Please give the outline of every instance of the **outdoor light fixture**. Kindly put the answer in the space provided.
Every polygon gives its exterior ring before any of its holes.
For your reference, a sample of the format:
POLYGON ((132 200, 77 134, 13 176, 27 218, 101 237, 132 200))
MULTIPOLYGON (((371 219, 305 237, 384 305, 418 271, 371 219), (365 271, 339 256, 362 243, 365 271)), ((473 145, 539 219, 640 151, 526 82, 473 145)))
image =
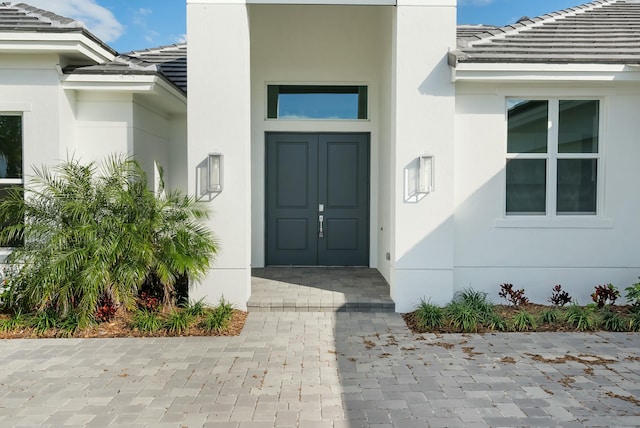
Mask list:
POLYGON ((219 153, 213 153, 208 155, 207 170, 207 193, 220 193, 223 188, 223 155, 219 153))
POLYGON ((419 162, 416 187, 416 193, 421 194, 425 194, 429 193, 433 191, 433 155, 422 155, 418 157, 419 162))

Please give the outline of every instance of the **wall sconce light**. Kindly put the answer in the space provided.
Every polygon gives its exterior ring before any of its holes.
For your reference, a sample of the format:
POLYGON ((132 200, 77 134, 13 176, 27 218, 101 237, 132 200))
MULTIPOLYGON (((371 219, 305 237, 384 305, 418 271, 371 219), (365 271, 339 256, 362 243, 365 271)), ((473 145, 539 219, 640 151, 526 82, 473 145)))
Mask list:
POLYGON ((429 193, 433 191, 433 155, 420 155, 419 158, 419 167, 417 177, 416 189, 416 193, 421 194, 425 194, 429 193))
POLYGON ((219 153, 213 153, 208 155, 207 170, 207 193, 220 193, 223 188, 223 155, 219 153))

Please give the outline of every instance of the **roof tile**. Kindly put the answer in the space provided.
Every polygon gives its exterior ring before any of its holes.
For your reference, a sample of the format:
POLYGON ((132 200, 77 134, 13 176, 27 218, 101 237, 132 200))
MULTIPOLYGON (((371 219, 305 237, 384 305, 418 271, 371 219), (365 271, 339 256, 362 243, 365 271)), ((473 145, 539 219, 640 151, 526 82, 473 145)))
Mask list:
POLYGON ((640 64, 640 2, 636 0, 596 0, 589 3, 505 26, 500 28, 505 34, 500 35, 494 29, 483 33, 463 34, 458 40, 458 62, 495 63, 511 62, 516 63, 575 63, 640 64))

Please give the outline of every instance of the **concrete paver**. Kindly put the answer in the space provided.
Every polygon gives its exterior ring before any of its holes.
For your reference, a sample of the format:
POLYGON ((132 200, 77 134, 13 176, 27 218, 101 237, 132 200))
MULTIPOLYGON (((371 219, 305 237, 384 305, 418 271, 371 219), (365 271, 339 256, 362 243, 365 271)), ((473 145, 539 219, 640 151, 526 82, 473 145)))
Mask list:
POLYGON ((49 339, 0 341, 0 426, 83 427, 296 427, 410 427, 555 426, 568 427, 591 426, 625 427, 640 426, 640 407, 636 401, 640 387, 640 333, 521 333, 420 335, 408 332, 399 314, 388 313, 250 312, 243 334, 237 337, 153 338, 138 339, 49 339))

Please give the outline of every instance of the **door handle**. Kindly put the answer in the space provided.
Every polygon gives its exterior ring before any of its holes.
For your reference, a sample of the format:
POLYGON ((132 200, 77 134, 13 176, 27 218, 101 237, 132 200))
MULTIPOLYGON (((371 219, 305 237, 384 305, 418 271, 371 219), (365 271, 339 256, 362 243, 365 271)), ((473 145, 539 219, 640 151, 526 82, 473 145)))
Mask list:
POLYGON ((325 237, 324 236, 324 230, 323 225, 324 221, 324 217, 323 215, 319 215, 319 233, 318 237, 321 238, 325 237))

